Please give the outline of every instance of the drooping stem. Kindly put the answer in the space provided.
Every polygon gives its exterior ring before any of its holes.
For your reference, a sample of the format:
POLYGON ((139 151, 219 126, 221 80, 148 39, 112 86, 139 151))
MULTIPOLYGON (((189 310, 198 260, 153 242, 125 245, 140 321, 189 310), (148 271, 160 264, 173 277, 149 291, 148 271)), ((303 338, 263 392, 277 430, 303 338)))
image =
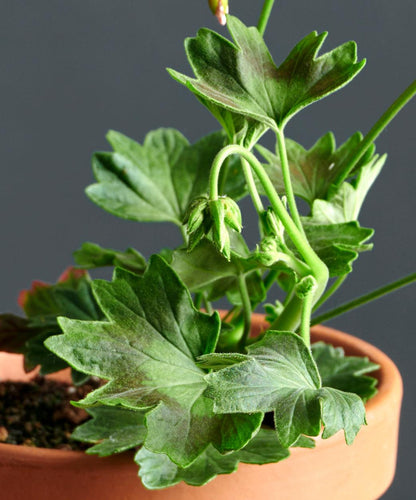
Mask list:
POLYGON ((312 319, 311 324, 314 325, 328 320, 374 300, 375 300, 402 287, 406 286, 416 281, 416 272, 409 275, 394 282, 384 286, 360 297, 344 304, 312 319))
POLYGON ((284 184, 287 197, 288 204, 290 211, 292 217, 298 229, 303 233, 303 228, 297 207, 292 185, 288 160, 284 136, 283 132, 279 129, 276 133, 278 150, 279 155, 281 164, 284 184))
POLYGON ((367 150, 380 134, 393 119, 397 114, 416 94, 416 79, 393 103, 383 114, 366 135, 360 143, 353 154, 346 159, 346 163, 342 168, 342 174, 334 183, 336 187, 339 187, 345 180, 358 162, 360 160, 367 150))
MULTIPOLYGON (((313 304, 317 301, 325 289, 328 278, 328 270, 326 266, 319 258, 313 250, 303 232, 299 230, 287 211, 285 206, 278 195, 264 168, 256 157, 249 151, 243 147, 238 145, 230 145, 225 147, 216 155, 211 168, 209 184, 210 199, 218 199, 218 179, 222 164, 227 157, 233 154, 237 154, 246 159, 252 169, 257 176, 270 203, 275 213, 282 223, 289 237, 309 268, 311 272, 318 284, 316 293, 314 297, 313 304)), ((302 302, 290 305, 291 314, 283 314, 279 317, 279 321, 285 329, 293 330, 299 325, 302 302)))
POLYGON ((315 304, 313 309, 316 310, 331 297, 342 284, 345 280, 347 277, 346 273, 345 275, 341 276, 339 276, 315 304))
POLYGON ((260 17, 259 19, 257 28, 261 35, 265 35, 264 34, 273 6, 275 0, 265 0, 260 17))
POLYGON ((251 316, 252 312, 250 299, 247 287, 245 276, 241 273, 238 277, 238 284, 243 307, 244 328, 243 333, 238 345, 240 350, 243 351, 246 345, 248 338, 250 334, 251 322, 251 316))

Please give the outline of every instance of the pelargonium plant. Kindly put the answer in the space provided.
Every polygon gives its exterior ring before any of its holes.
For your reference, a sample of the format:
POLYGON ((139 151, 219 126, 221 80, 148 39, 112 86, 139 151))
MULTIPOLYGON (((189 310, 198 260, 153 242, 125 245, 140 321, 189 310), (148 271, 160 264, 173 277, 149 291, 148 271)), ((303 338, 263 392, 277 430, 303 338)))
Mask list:
POLYGON ((345 356, 342 350, 321 342, 311 345, 309 327, 416 280, 415 273, 320 316, 318 310, 345 280, 360 253, 371 249, 373 230, 358 224, 359 210, 387 158, 375 152, 374 140, 416 92, 414 81, 381 117, 366 135, 356 132, 340 146, 330 131, 308 149, 284 135, 286 126, 305 107, 339 90, 359 74, 366 62, 357 60, 356 43, 349 41, 331 51, 319 54, 327 34, 312 32, 299 41, 284 61, 276 65, 262 37, 274 2, 265 1, 258 27, 248 27, 228 13, 228 1, 210 0, 210 7, 222 23, 226 23, 232 41, 206 28, 184 42, 193 77, 169 69, 170 76, 189 89, 218 121, 222 128, 192 144, 176 129, 152 130, 141 144, 114 130, 107 137, 113 151, 96 153, 92 159, 96 183, 86 188, 87 196, 101 208, 119 217, 140 222, 172 222, 184 239, 179 248, 162 250, 147 261, 137 250, 116 251, 88 242, 73 254, 77 267, 68 270, 54 286, 38 282, 19 298, 26 317, 5 314, 0 317, 0 341, 4 351, 23 353, 27 370, 41 364, 42 375, 70 366, 76 385, 95 375, 106 382, 75 405, 86 408, 92 418, 77 428, 73 438, 93 444, 86 452, 105 456, 135 448, 142 481, 147 488, 163 488, 182 481, 201 486, 217 475, 233 472, 240 462, 260 464, 276 462, 289 456, 291 446, 314 447, 314 437, 329 438, 342 429, 349 445, 366 421, 364 403, 376 393, 376 379, 368 375, 378 368, 369 359, 345 356), (241 232, 244 221, 237 202, 249 195, 258 215, 259 241, 250 250, 241 232), (250 337, 252 312, 263 304, 269 327, 257 337, 250 337), (104 266, 114 266, 113 281, 91 280, 86 270, 104 266), (269 150, 258 142, 267 131, 275 138, 275 149, 269 150), (226 298, 229 309, 221 314, 213 310, 212 302, 226 298), (299 197, 308 208, 304 215, 297 209, 299 197), (273 301, 278 287, 283 295, 282 301, 273 301))

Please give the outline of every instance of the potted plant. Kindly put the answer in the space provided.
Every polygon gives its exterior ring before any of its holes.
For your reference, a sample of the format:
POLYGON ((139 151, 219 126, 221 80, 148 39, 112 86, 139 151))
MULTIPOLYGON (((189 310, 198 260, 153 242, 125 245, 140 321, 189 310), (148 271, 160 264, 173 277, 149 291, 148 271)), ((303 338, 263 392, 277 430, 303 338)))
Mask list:
MULTIPOLYGON (((78 267, 67 271, 54 286, 37 283, 19 297, 26 316, 2 315, 0 327, 3 350, 23 353, 27 370, 39 365, 43 375, 71 366, 74 384, 82 384, 93 375, 104 383, 73 405, 87 409, 92 418, 74 431, 73 438, 93 444, 86 453, 104 456, 116 454, 114 459, 81 458, 78 453, 61 451, 50 460, 45 450, 28 451, 45 468, 62 459, 66 471, 103 468, 108 477, 93 488, 89 475, 32 493, 32 498, 45 498, 52 490, 62 498, 88 491, 88 498, 145 498, 160 496, 212 498, 223 485, 228 499, 233 476, 239 487, 256 472, 261 475, 256 485, 258 498, 273 498, 278 488, 282 498, 351 497, 362 491, 362 498, 371 499, 384 492, 393 475, 401 392, 400 377, 388 357, 364 343, 328 329, 311 330, 311 326, 416 280, 414 274, 357 299, 323 316, 316 312, 344 281, 360 252, 370 250, 373 230, 359 226, 358 215, 367 193, 387 159, 375 153, 374 141, 394 116, 416 93, 416 83, 411 84, 364 136, 357 132, 338 147, 331 133, 323 135, 309 150, 285 136, 285 125, 305 107, 343 87, 359 73, 366 62, 357 60, 355 43, 351 42, 318 56, 326 35, 313 32, 302 39, 279 66, 274 63, 262 37, 274 1, 265 1, 258 27, 249 27, 227 13, 226 1, 209 2, 213 11, 228 28, 232 41, 204 28, 186 42, 186 53, 195 74, 192 78, 170 69, 171 76, 187 87, 221 124, 222 129, 191 145, 176 129, 159 129, 148 133, 142 145, 113 130, 107 135, 114 152, 95 153, 92 163, 96 182, 86 190, 91 201, 118 217, 144 222, 170 221, 180 229, 184 243, 176 249, 164 249, 147 261, 137 250, 117 251, 86 242, 73 256, 78 267), (249 195, 259 219, 259 239, 255 249, 249 249, 241 233, 243 221, 237 201, 249 195), (356 471, 363 471, 378 440, 376 432, 381 432, 388 447, 385 455, 376 448, 373 459, 382 478, 366 469, 367 487, 358 486, 356 471), (91 280, 85 270, 103 266, 115 266, 113 281, 91 280), (168 488, 165 493, 145 492, 126 461, 132 454, 117 455, 132 449, 143 484, 148 490, 168 488), (279 287, 284 299, 265 304, 266 319, 253 313, 279 287), (221 314, 213 310, 212 302, 227 297, 230 310, 221 314), (273 151, 258 143, 266 131, 275 138, 273 151), (301 216, 297 201, 302 197, 308 210, 301 216), (125 484, 115 484, 114 478, 126 473, 125 484), (340 462, 345 462, 348 471, 337 471, 340 462), (296 471, 302 469, 303 487, 296 471), (187 485, 202 486, 198 493, 187 485), (393 382, 386 382, 387 372, 393 376, 393 382)), ((13 459, 3 457, 3 469, 9 474, 22 457, 16 446, 4 444, 0 448, 12 454, 13 459)), ((14 497, 26 487, 14 481, 14 497)), ((36 472, 39 484, 45 483, 45 473, 36 472)), ((244 498, 256 497, 247 485, 244 498)))

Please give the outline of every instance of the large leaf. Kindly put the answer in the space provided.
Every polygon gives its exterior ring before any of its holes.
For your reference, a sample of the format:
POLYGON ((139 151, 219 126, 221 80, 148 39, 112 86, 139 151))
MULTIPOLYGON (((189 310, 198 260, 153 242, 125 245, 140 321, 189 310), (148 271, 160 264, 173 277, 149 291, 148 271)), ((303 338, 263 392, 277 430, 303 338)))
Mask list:
POLYGON ((283 126, 290 118, 304 107, 344 86, 359 72, 364 65, 364 61, 357 63, 356 46, 354 42, 348 42, 326 54, 316 57, 326 35, 313 32, 298 43, 283 63, 277 69, 257 28, 253 27, 249 28, 236 18, 228 15, 228 28, 235 45, 212 30, 201 29, 195 38, 186 39, 186 52, 196 78, 190 78, 171 70, 172 76, 189 87, 198 97, 231 111, 256 120, 272 128, 283 126))
POLYGON ((210 386, 206 395, 214 399, 214 410, 221 413, 264 411, 274 411, 276 432, 282 445, 288 447, 297 441, 301 435, 315 436, 320 433, 322 422, 324 426, 323 438, 327 438, 344 428, 346 442, 350 444, 365 421, 365 408, 359 396, 328 387, 322 387, 318 370, 309 350, 298 335, 290 332, 277 332, 269 331, 260 342, 249 347, 246 361, 212 373, 206 376, 210 386))
POLYGON ((371 250, 372 245, 367 243, 374 233, 372 229, 359 227, 361 226, 355 220, 354 222, 322 225, 314 224, 304 224, 305 233, 312 247, 323 262, 327 265, 331 277, 345 275, 352 271, 352 262, 358 258, 359 252, 371 250))
POLYGON ((89 242, 84 242, 80 248, 73 253, 74 261, 80 266, 89 269, 108 266, 121 267, 124 269, 140 274, 146 269, 146 263, 145 259, 137 250, 130 248, 123 252, 111 249, 103 248, 96 244, 89 242))
POLYGON ((312 208, 312 216, 308 219, 311 223, 318 224, 335 224, 357 220, 363 203, 370 188, 380 172, 386 160, 386 155, 379 157, 376 154, 370 162, 362 166, 358 171, 357 176, 352 182, 344 182, 336 192, 327 200, 316 199, 313 203, 312 208))
POLYGON ((365 374, 378 370, 379 366, 371 362, 365 357, 346 356, 341 346, 336 348, 323 342, 319 342, 312 345, 312 353, 317 365, 324 386, 332 387, 343 391, 357 394, 365 401, 374 396, 377 392, 376 386, 378 380, 365 374))
POLYGON ((149 409, 146 418, 147 433, 144 446, 155 453, 165 453, 174 462, 181 466, 188 466, 212 443, 221 453, 241 448, 248 442, 261 423, 261 412, 254 415, 214 415, 212 401, 204 396, 207 384, 204 378, 204 372, 195 364, 195 357, 214 351, 218 337, 220 321, 217 314, 209 316, 194 309, 189 292, 169 266, 159 256, 153 256, 143 278, 119 269, 116 273, 113 282, 98 281, 94 283, 94 292, 107 318, 107 322, 86 322, 61 319, 61 325, 66 335, 49 338, 47 346, 79 370, 107 379, 108 383, 90 394, 79 404, 86 407, 98 404, 113 406, 120 405, 136 410, 149 409))
MULTIPOLYGON (((362 141, 362 135, 359 131, 353 135, 337 149, 334 135, 330 132, 323 136, 308 150, 304 149, 300 144, 293 140, 286 138, 286 147, 293 190, 296 195, 301 197, 311 205, 315 199, 326 199, 332 185, 343 171, 343 162, 350 153, 362 141)), ((280 158, 259 144, 257 148, 267 162, 266 170, 275 188, 279 194, 286 194, 280 158)), ((366 161, 372 153, 372 148, 365 156, 366 161)), ((360 166, 365 162, 361 159, 360 166)))
MULTIPOLYGON (((205 137, 194 145, 190 145, 183 135, 173 129, 159 129, 148 133, 142 145, 115 131, 110 131, 107 137, 114 150, 114 153, 96 153, 93 158, 93 168, 97 183, 88 187, 86 192, 93 202, 114 215, 130 220, 154 222, 167 221, 181 225, 189 204, 194 198, 204 195, 208 189, 208 181, 211 164, 216 154, 224 145, 224 135, 220 131, 205 137)), ((225 189, 237 191, 233 195, 238 195, 241 188, 241 169, 237 169, 237 176, 230 176, 225 189)))
POLYGON ((96 444, 87 450, 87 454, 96 454, 100 456, 106 456, 133 448, 142 444, 146 433, 146 428, 144 424, 144 412, 131 410, 120 407, 112 407, 102 406, 86 410, 93 418, 76 428, 71 437, 79 441, 96 444))
POLYGON ((255 464, 275 463, 289 456, 289 451, 280 444, 276 437, 276 433, 271 430, 261 429, 258 433, 244 448, 239 451, 224 455, 221 454, 210 445, 188 468, 180 468, 165 455, 152 453, 143 446, 136 455, 135 460, 140 467, 139 474, 144 485, 150 489, 159 489, 174 485, 182 481, 194 486, 202 486, 220 474, 228 474, 237 470, 239 462, 255 464))

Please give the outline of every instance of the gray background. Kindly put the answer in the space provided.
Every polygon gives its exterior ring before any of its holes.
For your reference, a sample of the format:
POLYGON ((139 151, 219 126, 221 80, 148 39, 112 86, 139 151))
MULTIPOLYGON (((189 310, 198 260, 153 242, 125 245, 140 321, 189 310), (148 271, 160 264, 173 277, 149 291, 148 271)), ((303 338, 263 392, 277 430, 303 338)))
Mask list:
MULTIPOLYGON (((92 205, 82 191, 92 180, 90 158, 93 150, 108 149, 103 135, 111 127, 141 141, 148 130, 162 126, 175 126, 192 141, 217 128, 216 122, 190 93, 170 79, 164 68, 168 66, 188 72, 183 49, 183 37, 193 35, 201 25, 225 32, 210 14, 204 0, 147 1, 131 0, 38 0, 34 1, 0 0, 0 131, 1 171, 0 189, 1 267, 0 297, 2 310, 17 312, 16 299, 19 290, 27 287, 32 279, 55 280, 63 268, 71 263, 71 252, 86 240, 121 249, 134 246, 147 256, 164 245, 177 245, 181 240, 176 228, 165 225, 143 225, 117 219, 92 205)), ((280 62, 299 39, 314 29, 330 31, 324 49, 328 50, 349 39, 357 40, 360 56, 368 59, 367 67, 348 88, 305 110, 287 129, 288 135, 309 147, 327 130, 333 130, 340 144, 357 129, 366 132, 381 113, 415 77, 414 58, 416 9, 414 0, 295 0, 277 3, 266 38, 276 62, 280 62)), ((388 164, 372 191, 362 212, 361 224, 376 229, 374 252, 363 255, 355 266, 355 274, 349 278, 333 305, 414 271, 414 201, 415 169, 413 157, 415 104, 411 103, 396 119, 378 141, 378 152, 389 152, 388 164)), ((374 343, 392 357, 402 372, 405 389, 398 470, 394 485, 383 498, 401 500, 413 498, 415 482, 413 455, 416 446, 414 361, 416 353, 415 329, 411 314, 414 307, 414 289, 410 287, 330 323, 374 343)), ((248 24, 256 24, 261 5, 261 1, 235 0, 231 3, 232 12, 248 24)), ((247 235, 253 242, 256 235, 254 219, 250 216, 244 220, 247 235)))

